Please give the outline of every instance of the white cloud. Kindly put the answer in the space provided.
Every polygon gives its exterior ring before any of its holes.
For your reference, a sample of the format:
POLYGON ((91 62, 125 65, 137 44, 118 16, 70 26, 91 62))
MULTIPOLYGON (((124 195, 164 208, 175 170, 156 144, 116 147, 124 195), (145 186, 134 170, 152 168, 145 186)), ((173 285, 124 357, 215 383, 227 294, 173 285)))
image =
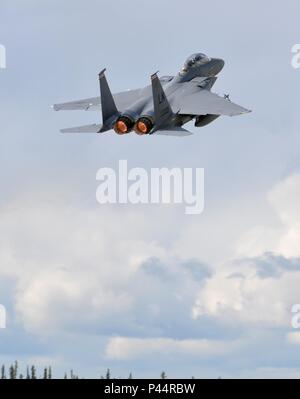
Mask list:
MULTIPOLYGON (((269 271, 269 264, 275 263, 277 259, 267 256, 256 258, 237 261, 223 265, 222 269, 209 279, 204 287, 199 293, 193 311, 194 318, 197 318, 207 314, 232 323, 241 322, 245 325, 254 325, 262 327, 279 327, 290 328, 291 313, 290 310, 291 304, 296 303, 299 297, 300 261, 299 264, 299 271, 283 270, 280 278, 271 268, 269 271)), ((278 265, 274 264, 274 268, 278 265)))
POLYGON ((0 245, 0 272, 2 276, 9 276, 16 279, 16 294, 14 301, 20 318, 29 331, 46 334, 50 331, 66 327, 68 323, 80 325, 94 321, 99 323, 101 316, 116 318, 129 309, 132 301, 132 296, 128 287, 132 278, 143 262, 152 257, 165 258, 165 250, 152 240, 146 240, 141 233, 141 228, 144 222, 144 216, 122 211, 122 224, 119 210, 85 210, 70 206, 65 201, 41 202, 37 201, 33 202, 22 198, 1 209, 1 219, 0 232, 2 239, 0 245))
POLYGON ((215 274, 208 281, 199 294, 193 310, 193 314, 195 318, 208 314, 224 320, 239 321, 250 325, 254 324, 269 327, 280 327, 289 328, 291 316, 290 310, 291 304, 299 302, 300 265, 300 245, 300 213, 299 209, 300 197, 300 175, 294 174, 277 184, 270 192, 268 196, 270 204, 280 223, 276 226, 261 225, 253 227, 250 232, 245 232, 242 238, 238 243, 236 252, 237 258, 230 261, 223 262, 217 269, 215 274))
POLYGON ((136 358, 147 356, 168 355, 180 355, 201 356, 205 357, 210 356, 221 356, 230 352, 238 346, 239 342, 230 342, 204 339, 194 340, 189 339, 183 340, 178 340, 167 338, 149 338, 145 339, 121 337, 114 337, 109 339, 106 349, 106 356, 110 359, 126 360, 136 358))
MULTIPOLYGON (((157 226, 151 213, 146 215, 141 211, 133 212, 131 208, 101 207, 94 209, 87 209, 71 206, 63 199, 52 201, 39 201, 40 196, 36 194, 36 201, 32 202, 23 197, 2 208, 0 212, 1 218, 0 233, 3 238, 0 243, 0 274, 16 279, 14 302, 18 317, 28 331, 44 336, 65 330, 90 330, 109 333, 113 331, 130 334, 138 331, 142 334, 159 334, 167 329, 170 334, 173 326, 179 327, 178 315, 187 323, 192 322, 191 309, 198 289, 210 275, 210 268, 196 260, 180 259, 155 239, 157 226)), ((162 221, 164 217, 161 211, 156 216, 162 221)))
POLYGON ((102 323, 104 320, 117 317, 121 314, 130 310, 132 299, 128 293, 119 292, 112 291, 104 285, 100 285, 97 275, 93 278, 89 272, 89 279, 82 273, 75 272, 73 273, 62 270, 55 270, 37 274, 32 277, 31 281, 24 284, 20 281, 17 289, 15 307, 20 319, 29 331, 45 336, 54 332, 73 329, 78 331, 90 328, 98 323, 102 323))
POLYGON ((269 202, 278 221, 276 226, 269 226, 263 225, 255 226, 249 231, 243 234, 237 249, 237 256, 259 256, 266 252, 273 252, 288 257, 300 257, 300 248, 299 244, 300 238, 300 210, 299 206, 300 200, 300 174, 293 174, 277 184, 268 194, 269 202))

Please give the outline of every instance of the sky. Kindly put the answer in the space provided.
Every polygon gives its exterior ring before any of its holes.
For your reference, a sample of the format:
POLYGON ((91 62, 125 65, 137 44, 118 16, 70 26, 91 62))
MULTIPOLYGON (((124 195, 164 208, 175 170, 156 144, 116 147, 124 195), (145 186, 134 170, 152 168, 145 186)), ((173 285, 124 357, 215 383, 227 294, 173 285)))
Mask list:
POLYGON ((7 309, 7 328, 0 330, 0 363, 8 364, 17 358, 21 364, 52 365, 57 378, 71 368, 81 376, 95 378, 110 368, 115 376, 156 377, 164 370, 169 377, 226 378, 300 377, 300 331, 292 327, 292 305, 300 303, 300 140, 298 123, 300 70, 292 67, 292 46, 299 42, 299 1, 291 0, 270 5, 257 0, 244 5, 233 0, 209 4, 194 0, 161 2, 157 0, 74 1, 62 3, 57 0, 0 0, 0 43, 6 47, 7 69, 0 69, 0 180, 0 303, 7 309), (195 134, 187 138, 119 136, 111 132, 103 135, 61 135, 60 128, 102 122, 97 112, 53 112, 51 104, 99 95, 98 74, 104 67, 112 92, 147 86, 152 73, 158 70, 161 76, 176 74, 187 57, 196 51, 225 59, 225 66, 212 90, 222 95, 228 92, 234 102, 251 109, 252 113, 232 118, 224 116, 202 130, 186 125, 195 134), (111 167, 117 169, 119 160, 127 160, 129 167, 205 168, 205 209, 201 215, 186 215, 181 205, 100 205, 96 200, 98 168, 111 167))

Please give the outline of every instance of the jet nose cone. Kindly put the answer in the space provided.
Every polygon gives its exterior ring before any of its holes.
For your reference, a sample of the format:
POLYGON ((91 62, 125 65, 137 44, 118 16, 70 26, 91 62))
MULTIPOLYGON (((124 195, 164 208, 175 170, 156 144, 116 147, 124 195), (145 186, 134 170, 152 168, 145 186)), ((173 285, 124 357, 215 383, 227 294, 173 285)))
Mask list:
POLYGON ((224 67, 225 63, 223 59, 217 58, 212 58, 212 71, 214 75, 217 75, 224 67))

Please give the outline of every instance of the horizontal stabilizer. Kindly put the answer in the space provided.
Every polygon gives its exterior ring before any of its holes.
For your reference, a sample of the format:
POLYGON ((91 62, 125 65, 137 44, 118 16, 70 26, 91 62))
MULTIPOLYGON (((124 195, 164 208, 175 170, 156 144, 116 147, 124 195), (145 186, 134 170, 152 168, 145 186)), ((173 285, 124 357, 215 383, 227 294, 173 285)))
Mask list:
POLYGON ((95 110, 99 111, 101 108, 100 102, 101 103, 100 97, 93 97, 95 98, 91 98, 83 100, 69 102, 65 103, 57 104, 52 105, 52 109, 56 111, 66 110, 64 111, 72 110, 70 111, 77 110, 95 110))
POLYGON ((169 129, 164 129, 155 131, 153 134, 158 135, 172 136, 179 137, 183 137, 193 135, 193 133, 181 127, 173 127, 169 129))
POLYGON ((69 128, 63 129, 60 131, 63 133, 99 133, 102 127, 102 125, 100 124, 91 124, 93 125, 88 125, 76 127, 69 128))
MULTIPOLYGON (((74 111, 78 110, 93 111, 101 111, 101 100, 99 96, 90 98, 74 101, 52 105, 52 109, 56 111, 74 111)), ((135 102, 141 97, 142 89, 137 89, 135 90, 128 90, 123 92, 117 93, 113 95, 114 100, 119 111, 122 112, 126 110, 131 104, 135 102)))

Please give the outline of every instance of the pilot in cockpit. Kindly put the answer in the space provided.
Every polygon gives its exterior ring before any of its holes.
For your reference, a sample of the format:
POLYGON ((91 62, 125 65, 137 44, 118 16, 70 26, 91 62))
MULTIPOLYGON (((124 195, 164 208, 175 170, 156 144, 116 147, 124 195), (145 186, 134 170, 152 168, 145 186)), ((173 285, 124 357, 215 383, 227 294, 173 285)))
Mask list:
POLYGON ((203 65, 211 61, 211 60, 209 57, 202 53, 196 53, 198 54, 194 54, 189 57, 188 58, 181 69, 180 74, 183 75, 187 73, 191 68, 195 68, 195 67, 203 65))
POLYGON ((218 74, 224 66, 224 60, 216 58, 211 58, 206 55, 202 53, 196 53, 188 57, 184 64, 179 73, 179 80, 186 81, 194 78, 198 76, 210 77, 218 74))

